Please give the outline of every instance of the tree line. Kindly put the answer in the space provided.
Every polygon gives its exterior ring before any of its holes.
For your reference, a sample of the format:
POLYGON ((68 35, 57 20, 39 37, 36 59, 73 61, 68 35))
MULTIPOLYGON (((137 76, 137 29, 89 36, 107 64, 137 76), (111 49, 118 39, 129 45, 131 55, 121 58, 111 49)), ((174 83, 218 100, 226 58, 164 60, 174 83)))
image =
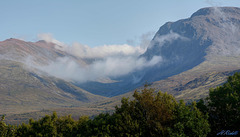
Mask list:
POLYGON ((60 117, 54 111, 52 115, 48 115, 38 120, 29 119, 29 124, 23 123, 17 126, 11 125, 7 125, 4 121, 5 116, 2 116, 0 123, 0 137, 10 137, 14 136, 25 137, 25 136, 32 137, 77 137, 100 136, 106 137, 111 136, 121 137, 122 136, 136 136, 143 137, 147 136, 166 137, 201 137, 221 135, 239 135, 240 125, 240 73, 235 73, 234 75, 229 77, 226 83, 214 89, 209 89, 209 96, 197 102, 193 102, 190 104, 186 104, 183 100, 177 101, 172 95, 159 91, 157 94, 154 89, 146 87, 140 92, 135 91, 133 95, 134 99, 129 101, 129 98, 122 98, 120 107, 116 106, 115 110, 112 114, 106 113, 102 113, 96 116, 92 119, 86 116, 79 117, 79 120, 73 120, 71 115, 60 117))

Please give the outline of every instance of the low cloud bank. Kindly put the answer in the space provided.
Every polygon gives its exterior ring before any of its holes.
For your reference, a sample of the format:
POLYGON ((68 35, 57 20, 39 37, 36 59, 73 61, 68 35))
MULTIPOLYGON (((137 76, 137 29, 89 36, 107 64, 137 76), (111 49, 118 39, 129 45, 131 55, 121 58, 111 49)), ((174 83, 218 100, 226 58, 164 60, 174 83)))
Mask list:
POLYGON ((95 47, 92 48, 86 45, 83 45, 78 43, 74 43, 71 47, 65 47, 64 50, 65 51, 81 58, 102 58, 116 56, 137 56, 145 52, 145 50, 138 46, 134 47, 126 44, 122 45, 106 45, 95 47))
POLYGON ((160 56, 155 56, 149 61, 148 61, 143 58, 138 58, 126 56, 127 57, 111 57, 100 60, 95 61, 89 65, 82 65, 77 63, 70 58, 68 57, 59 58, 54 62, 49 63, 49 65, 45 66, 39 67, 39 69, 53 76, 67 80, 71 80, 79 82, 96 81, 100 79, 109 78, 113 78, 121 76, 126 75, 137 70, 140 70, 144 68, 153 66, 157 64, 163 60, 160 56))
POLYGON ((49 64, 45 66, 39 66, 38 69, 51 75, 60 78, 67 80, 71 80, 79 82, 96 81, 100 79, 109 78, 114 78, 126 75, 131 73, 145 68, 154 66, 160 63, 162 60, 161 56, 154 56, 151 60, 147 60, 143 57, 139 58, 139 55, 143 54, 146 51, 148 42, 146 36, 141 40, 142 44, 138 46, 132 46, 127 44, 121 45, 106 45, 95 47, 91 47, 78 43, 74 43, 69 46, 59 41, 54 39, 51 34, 41 34, 38 36, 39 40, 44 40, 48 42, 54 43, 56 44, 55 49, 61 50, 70 54, 78 57, 81 59, 89 59, 94 60, 90 64, 86 65, 86 64, 77 63, 75 59, 75 61, 70 57, 62 57, 58 58, 54 61, 49 62, 49 64))
POLYGON ((39 40, 43 40, 50 43, 54 43, 56 44, 55 47, 56 49, 61 50, 68 53, 81 58, 103 58, 113 56, 138 56, 142 54, 146 51, 146 48, 148 44, 146 41, 144 44, 137 46, 132 46, 127 44, 119 45, 106 45, 94 47, 90 47, 90 46, 78 43, 74 43, 71 45, 67 45, 53 38, 54 37, 50 34, 46 33, 47 34, 39 34, 38 37, 39 40))

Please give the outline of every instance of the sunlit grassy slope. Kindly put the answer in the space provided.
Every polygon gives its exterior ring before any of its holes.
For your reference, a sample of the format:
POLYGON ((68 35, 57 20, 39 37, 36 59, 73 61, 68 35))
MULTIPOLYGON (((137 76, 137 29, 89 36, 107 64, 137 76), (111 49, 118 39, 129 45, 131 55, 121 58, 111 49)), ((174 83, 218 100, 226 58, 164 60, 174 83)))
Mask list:
POLYGON ((71 107, 75 106, 77 107, 85 105, 86 103, 93 102, 100 100, 105 99, 105 97, 94 95, 80 88, 73 85, 69 82, 55 78, 42 76, 41 74, 31 71, 26 68, 24 68, 23 64, 16 62, 8 60, 1 60, 0 63, 0 114, 16 114, 42 110, 43 109, 47 109, 65 107, 71 107))

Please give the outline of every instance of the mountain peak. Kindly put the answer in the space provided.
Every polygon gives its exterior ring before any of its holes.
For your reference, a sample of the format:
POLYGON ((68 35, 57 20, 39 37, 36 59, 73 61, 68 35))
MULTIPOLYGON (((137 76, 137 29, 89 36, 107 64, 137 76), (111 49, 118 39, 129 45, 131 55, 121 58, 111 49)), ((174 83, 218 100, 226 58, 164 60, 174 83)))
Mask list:
POLYGON ((3 41, 4 42, 23 42, 25 41, 18 39, 14 38, 10 38, 3 41))
POLYGON ((214 8, 210 7, 208 8, 204 8, 200 9, 194 13, 192 14, 191 18, 196 16, 207 15, 211 14, 211 13, 213 9, 214 8))
POLYGON ((44 40, 40 40, 35 43, 43 43, 45 44, 48 43, 44 40))
POLYGON ((192 14, 191 18, 193 17, 200 16, 215 15, 217 11, 218 12, 221 12, 227 14, 240 14, 240 8, 236 7, 207 7, 205 8, 199 9, 199 10, 192 14))

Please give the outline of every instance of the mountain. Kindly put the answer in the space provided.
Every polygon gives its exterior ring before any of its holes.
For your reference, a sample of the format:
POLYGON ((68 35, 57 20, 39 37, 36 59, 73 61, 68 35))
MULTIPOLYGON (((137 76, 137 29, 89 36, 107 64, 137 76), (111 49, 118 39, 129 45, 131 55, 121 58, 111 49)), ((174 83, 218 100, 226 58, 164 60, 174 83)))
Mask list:
POLYGON ((1 110, 0 114, 12 114, 23 113, 42 110, 43 109, 57 108, 79 106, 92 102, 105 99, 105 97, 94 95, 74 85, 69 81, 63 79, 59 79, 45 74, 37 69, 36 68, 49 62, 56 60, 58 57, 67 56, 78 61, 80 64, 85 62, 60 51, 55 48, 53 43, 46 43, 45 41, 31 42, 27 42, 15 39, 8 39, 0 43, 0 95, 0 110, 1 110))
POLYGON ((162 58, 162 61, 153 67, 150 67, 136 71, 125 76, 114 79, 119 82, 104 84, 106 83, 90 82, 78 85, 91 93, 107 96, 114 96, 122 94, 135 89, 136 88, 143 85, 147 82, 150 83, 168 78, 169 77, 188 71, 187 77, 192 77, 185 81, 189 82, 195 78, 200 77, 208 73, 215 72, 213 71, 220 72, 229 71, 239 69, 240 43, 240 9, 235 7, 211 7, 207 8, 203 8, 192 14, 192 16, 186 19, 182 19, 175 22, 168 22, 161 26, 150 43, 146 52, 138 58, 145 58, 150 60, 157 56, 162 58), (139 81, 134 83, 133 81, 139 81))
POLYGON ((149 72, 145 79, 149 79, 151 81, 159 80, 163 77, 168 77, 185 71, 191 69, 205 61, 214 61, 217 63, 222 63, 219 61, 215 61, 216 58, 223 58, 233 56, 235 57, 240 55, 239 49, 240 43, 239 39, 240 37, 239 28, 240 30, 240 8, 234 8, 224 7, 222 8, 204 8, 199 10, 193 14, 190 18, 181 20, 174 22, 169 22, 163 25, 156 34, 151 42, 150 46, 143 56, 147 58, 151 58, 155 55, 161 55, 164 61, 163 61, 161 66, 155 69, 150 69, 149 71, 153 71, 157 73, 152 74, 149 72))
POLYGON ((80 64, 84 65, 87 63, 79 58, 78 58, 67 53, 57 49, 56 44, 47 42, 43 40, 42 40, 35 42, 25 42, 25 41, 12 38, 11 38, 4 41, 0 42, 0 59, 4 59, 11 60, 19 62, 24 63, 33 67, 35 66, 33 65, 45 65, 52 61, 56 61, 57 58, 62 57, 68 57, 80 64), (34 64, 29 64, 29 63, 33 63, 34 64))
POLYGON ((225 82, 227 77, 235 72, 239 71, 240 67, 240 8, 232 7, 212 7, 201 9, 194 13, 190 18, 164 24, 159 30, 154 37, 149 48, 142 56, 150 59, 155 55, 161 55, 164 60, 160 66, 146 70, 146 74, 143 79, 153 82, 152 87, 171 93, 177 98, 186 99, 198 99, 207 95, 209 88, 215 87, 225 82))

